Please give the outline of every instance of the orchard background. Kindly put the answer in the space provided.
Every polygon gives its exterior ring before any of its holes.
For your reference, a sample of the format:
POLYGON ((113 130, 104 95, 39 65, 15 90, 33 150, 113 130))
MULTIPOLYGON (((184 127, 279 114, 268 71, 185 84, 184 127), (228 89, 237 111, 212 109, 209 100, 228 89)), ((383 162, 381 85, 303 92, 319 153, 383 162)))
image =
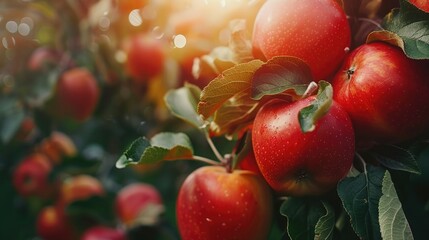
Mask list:
MULTIPOLYGON (((0 239, 182 239, 185 229, 213 229, 213 239, 220 232, 223 239, 237 239, 231 230, 219 231, 215 226, 225 227, 227 219, 206 217, 206 225, 197 227, 188 222, 180 224, 176 211, 179 191, 187 176, 206 165, 219 165, 234 173, 240 168, 249 170, 263 180, 255 161, 247 159, 252 149, 250 131, 257 111, 272 98, 295 100, 313 93, 317 101, 301 125, 310 132, 332 100, 332 76, 324 76, 320 79, 305 62, 295 57, 264 57, 252 50, 255 18, 266 1, 257 0, 1 0, 0 5, 0 239)), ((429 219, 429 135, 426 121, 420 124, 424 130, 398 142, 363 146, 357 146, 352 168, 334 188, 317 190, 317 196, 287 196, 270 191, 267 207, 261 214, 260 222, 250 226, 248 230, 261 229, 268 239, 426 239, 429 219)), ((380 42, 399 49, 407 57, 429 70, 429 2, 424 0, 338 0, 325 2, 334 3, 347 17, 350 39, 344 55, 367 43, 380 42)), ((429 95, 412 93, 421 97, 420 105, 408 106, 411 110, 429 108, 423 104, 429 95)), ((218 205, 216 211, 222 213, 231 210, 218 205)), ((243 219, 228 224, 247 225, 243 219)), ((297 36, 294 41, 300 42, 309 36, 297 36)), ((330 42, 322 41, 318 47, 331 46, 330 42)), ((341 36, 332 33, 328 39, 336 39, 341 36)), ((429 74, 427 70, 423 80, 429 83, 429 74)), ((207 210, 212 205, 200 202, 207 210)), ((345 71, 350 79, 354 71, 345 71)))

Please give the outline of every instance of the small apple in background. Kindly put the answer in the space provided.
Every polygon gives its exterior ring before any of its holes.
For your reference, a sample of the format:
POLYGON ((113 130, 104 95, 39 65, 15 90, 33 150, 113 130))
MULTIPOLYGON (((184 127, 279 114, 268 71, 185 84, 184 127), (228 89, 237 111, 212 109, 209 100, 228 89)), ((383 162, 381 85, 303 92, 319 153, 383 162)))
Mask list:
POLYGON ((310 66, 314 79, 318 81, 322 79, 327 80, 327 78, 335 72, 346 54, 345 49, 350 47, 351 37, 351 32, 347 18, 343 10, 336 0, 273 0, 266 1, 260 10, 255 20, 252 43, 253 52, 255 57, 268 60, 276 56, 287 55, 297 57, 303 60, 310 66))
POLYGON ((162 73, 164 67, 165 55, 162 43, 161 41, 144 34, 138 34, 129 38, 129 42, 125 43, 125 51, 127 54, 126 68, 133 80, 137 84, 142 84, 156 76, 162 73))
POLYGON ((81 240, 125 240, 127 239, 125 233, 121 230, 113 228, 102 226, 95 226, 86 230, 83 234, 81 238, 81 240))
POLYGON ((74 239, 74 232, 63 211, 60 210, 53 206, 47 206, 40 211, 37 218, 36 222, 36 226, 37 234, 45 240, 70 240, 74 239))
POLYGON ((32 53, 27 63, 27 67, 32 71, 36 71, 41 70, 48 64, 57 64, 61 57, 59 53, 55 49, 46 47, 40 47, 35 50, 32 53))
POLYGON ((37 127, 32 117, 25 117, 20 126, 13 139, 13 140, 21 142, 25 142, 30 140, 35 134, 37 127))
POLYGON ((409 59, 400 48, 381 42, 376 42, 363 45, 353 51, 347 58, 335 77, 333 82, 334 98, 348 113, 353 123, 356 133, 357 140, 359 144, 367 145, 373 143, 397 143, 415 138, 429 131, 429 83, 428 79, 429 71, 429 62, 409 59))
POLYGON ((66 179, 61 186, 60 190, 60 194, 58 202, 58 207, 65 207, 71 203, 78 200, 84 200, 94 196, 102 196, 105 192, 103 187, 101 183, 98 179, 93 177, 89 175, 84 175, 82 174, 66 179))
POLYGON ((61 76, 56 87, 55 98, 53 99, 55 106, 55 111, 63 117, 68 117, 77 121, 82 122, 88 119, 93 113, 97 105, 100 95, 100 91, 96 80, 91 72, 85 68, 74 68, 64 72, 61 76))
POLYGON ((298 118, 299 111, 310 104, 315 98, 309 97, 291 103, 281 100, 272 101, 263 106, 257 114, 253 123, 252 136, 252 142, 256 161, 262 174, 270 186, 280 195, 297 196, 319 195, 328 191, 335 187, 338 181, 345 177, 351 167, 354 158, 355 144, 354 132, 351 121, 345 110, 338 104, 333 102, 328 112, 316 122, 314 130, 306 133, 302 132, 298 118))
POLYGON ((231 173, 227 172, 224 167, 214 166, 206 166, 198 169, 189 175, 184 182, 181 188, 178 196, 176 208, 178 227, 182 240, 216 240, 220 239, 227 240, 238 239, 255 240, 268 239, 273 216, 272 193, 270 189, 263 179, 253 172, 241 170, 235 170, 231 173))
POLYGON ((22 196, 25 197, 35 196, 43 198, 49 198, 51 191, 48 177, 51 171, 52 167, 48 159, 44 155, 38 154, 31 154, 21 161, 18 166, 14 171, 13 176, 13 184, 18 193, 22 196))
POLYGON ((161 196, 159 192, 156 188, 151 185, 143 183, 135 183, 125 187, 121 189, 116 198, 115 204, 115 208, 116 214, 122 223, 129 227, 140 224, 154 224, 158 218, 160 213, 164 210, 161 196))
POLYGON ((49 137, 45 139, 36 147, 36 151, 47 156, 52 164, 56 165, 60 163, 64 157, 72 157, 77 154, 77 150, 75 145, 73 141, 70 137, 63 133, 57 131, 53 131, 49 137))

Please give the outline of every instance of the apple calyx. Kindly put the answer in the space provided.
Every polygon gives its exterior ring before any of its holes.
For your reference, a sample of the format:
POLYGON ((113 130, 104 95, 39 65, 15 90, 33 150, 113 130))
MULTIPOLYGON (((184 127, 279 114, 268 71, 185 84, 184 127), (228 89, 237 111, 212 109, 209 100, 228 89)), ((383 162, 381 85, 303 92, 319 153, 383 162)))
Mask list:
POLYGON ((347 80, 351 80, 352 75, 354 74, 356 69, 354 68, 356 67, 350 67, 350 68, 346 70, 347 78, 347 80))

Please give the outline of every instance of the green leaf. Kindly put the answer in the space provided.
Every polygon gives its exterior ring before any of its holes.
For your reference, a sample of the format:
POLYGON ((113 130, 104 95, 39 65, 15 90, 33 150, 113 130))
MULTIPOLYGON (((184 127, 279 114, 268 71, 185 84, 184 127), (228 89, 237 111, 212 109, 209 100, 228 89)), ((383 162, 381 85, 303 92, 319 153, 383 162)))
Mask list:
POLYGON ((429 59, 429 13, 426 13, 407 1, 401 0, 401 7, 394 10, 385 17, 383 24, 385 29, 398 35, 403 41, 403 50, 408 57, 415 59, 429 59))
POLYGON ((252 82, 252 99, 258 100, 267 95, 274 95, 282 93, 286 91, 299 96, 303 95, 306 90, 309 83, 313 81, 311 70, 307 64, 299 58, 287 56, 282 56, 280 57, 275 57, 270 60, 259 68, 255 73, 252 82))
POLYGON ((308 106, 302 109, 299 113, 299 120, 302 132, 307 133, 305 132, 310 132, 314 130, 316 122, 328 112, 332 104, 333 100, 333 91, 332 87, 329 82, 323 81, 319 81, 319 89, 315 100, 308 106))
POLYGON ((184 87, 177 89, 170 90, 166 93, 165 97, 165 101, 167 106, 173 115, 189 123, 198 128, 204 127, 204 122, 201 118, 197 111, 197 106, 201 92, 201 90, 196 86, 187 83, 184 87))
POLYGON ((389 172, 386 170, 382 183, 382 195, 380 199, 378 210, 379 210, 379 220, 381 231, 381 235, 383 240, 410 240, 414 239, 411 229, 402 208, 402 205, 399 199, 397 194, 389 172))
POLYGON ((160 133, 156 135, 150 140, 144 137, 141 137, 135 140, 119 159, 116 164, 116 168, 123 168, 131 164, 136 164, 153 163, 165 160, 171 160, 188 159, 193 157, 193 149, 189 138, 186 134, 180 133, 166 133, 160 133))
POLYGON ((381 168, 368 165, 366 171, 355 177, 348 177, 339 182, 337 189, 340 198, 346 211, 350 216, 353 229, 360 238, 369 240, 374 239, 381 239, 380 228, 378 217, 378 208, 380 199, 382 195, 382 185, 383 177, 386 171, 381 168))
POLYGON ((280 208, 280 212, 282 215, 287 217, 287 231, 289 236, 292 240, 327 239, 331 240, 334 226, 334 213, 331 207, 326 203, 318 199, 296 198, 287 198, 282 204, 280 208))
POLYGON ((370 155, 373 157, 379 162, 386 167, 391 169, 396 170, 404 171, 417 174, 422 174, 417 161, 415 157, 411 152, 407 150, 394 145, 379 145, 371 149, 370 155))
POLYGON ((320 218, 316 225, 315 230, 315 240, 323 239, 324 240, 332 239, 333 238, 333 234, 335 223, 335 217, 333 208, 328 204, 326 202, 322 202, 324 207, 325 207, 326 213, 325 215, 320 218))
POLYGON ((87 222, 90 219, 94 220, 99 223, 104 224, 112 224, 109 222, 105 222, 116 218, 112 208, 114 197, 112 196, 93 196, 86 199, 78 200, 74 201, 66 207, 66 212, 68 217, 72 220, 74 224, 78 224, 78 227, 85 227, 86 221, 84 224, 82 221, 84 218, 87 222), (82 226, 79 224, 83 224, 82 226))
POLYGON ((19 129, 23 120, 24 120, 25 116, 24 110, 22 104, 18 100, 11 98, 2 98, 0 101, 0 138, 3 143, 10 141, 15 134, 19 129))

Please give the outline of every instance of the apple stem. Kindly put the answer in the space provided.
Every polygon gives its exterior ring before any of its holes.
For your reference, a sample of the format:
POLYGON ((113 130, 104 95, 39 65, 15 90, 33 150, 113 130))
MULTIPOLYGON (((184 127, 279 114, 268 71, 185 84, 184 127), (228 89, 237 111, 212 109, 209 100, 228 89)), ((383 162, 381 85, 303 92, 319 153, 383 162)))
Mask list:
POLYGON ((362 163, 365 175, 367 175, 366 163, 362 156, 358 153, 357 152, 355 153, 357 157, 360 161, 362 163))
POLYGON ((203 131, 205 132, 205 136, 208 143, 210 147, 220 162, 223 162, 224 161, 222 156, 214 144, 212 140, 209 135, 208 131, 203 131))
POLYGON ((313 94, 318 88, 318 84, 316 82, 312 81, 308 86, 306 90, 302 96, 301 98, 303 99, 313 94))
POLYGON ((233 171, 233 158, 231 154, 226 154, 223 160, 223 165, 225 166, 227 173, 232 173, 233 171))
POLYGON ((191 158, 194 160, 200 161, 211 165, 220 165, 222 164, 218 162, 201 156, 195 156, 195 155, 191 158))
POLYGON ((384 28, 377 22, 371 19, 367 18, 358 18, 359 21, 367 22, 372 24, 381 30, 384 30, 384 28))

